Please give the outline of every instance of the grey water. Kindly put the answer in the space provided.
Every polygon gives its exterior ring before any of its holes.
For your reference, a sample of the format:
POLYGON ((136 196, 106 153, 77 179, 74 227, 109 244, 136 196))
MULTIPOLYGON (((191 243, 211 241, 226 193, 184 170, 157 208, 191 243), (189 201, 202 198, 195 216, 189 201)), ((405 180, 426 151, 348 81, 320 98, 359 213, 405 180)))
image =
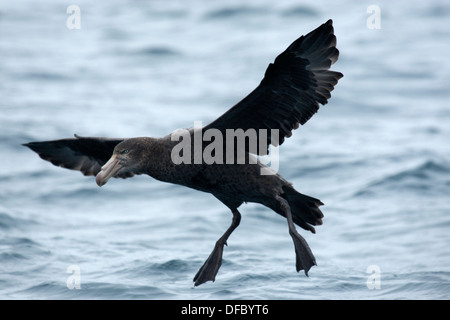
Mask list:
POLYGON ((2 1, 0 12, 0 299, 450 299, 450 61, 449 1, 267 1, 178 1, 24 1, 2 1), (192 279, 232 219, 229 210, 210 195, 140 176, 129 179, 113 179, 100 189, 93 178, 53 166, 20 144, 25 142, 73 137, 74 133, 84 136, 124 137, 165 135, 178 128, 192 127, 195 121, 210 122, 257 87, 268 64, 294 40, 332 18, 341 58, 331 69, 344 73, 328 104, 281 146, 279 172, 301 192, 323 200, 324 223, 314 235, 298 229, 309 243, 319 265, 312 268, 308 277, 295 271, 295 253, 285 220, 267 208, 252 203, 241 206, 242 223, 231 236, 224 251, 224 261, 215 281, 194 288, 192 279), (73 4, 79 7, 79 16, 67 8, 73 4))

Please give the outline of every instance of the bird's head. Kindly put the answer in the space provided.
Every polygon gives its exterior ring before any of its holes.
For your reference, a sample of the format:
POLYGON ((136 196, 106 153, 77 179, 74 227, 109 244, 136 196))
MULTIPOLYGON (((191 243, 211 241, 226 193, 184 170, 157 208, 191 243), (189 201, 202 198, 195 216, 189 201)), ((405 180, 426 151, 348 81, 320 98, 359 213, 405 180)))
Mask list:
POLYGON ((96 176, 96 183, 100 187, 107 183, 111 177, 118 177, 125 178, 134 176, 136 174, 140 174, 140 164, 142 160, 142 154, 144 147, 145 141, 142 141, 142 138, 133 138, 131 139, 127 139, 118 144, 114 149, 113 154, 109 160, 103 165, 100 172, 96 176))

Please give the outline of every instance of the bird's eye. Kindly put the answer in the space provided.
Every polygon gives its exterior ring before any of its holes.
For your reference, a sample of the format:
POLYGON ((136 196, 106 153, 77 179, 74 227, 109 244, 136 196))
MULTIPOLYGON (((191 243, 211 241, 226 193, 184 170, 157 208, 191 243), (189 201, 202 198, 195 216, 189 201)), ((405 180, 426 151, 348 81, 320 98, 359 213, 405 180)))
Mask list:
POLYGON ((126 149, 122 151, 121 150, 121 154, 126 154, 130 152, 128 151, 130 150, 126 149))

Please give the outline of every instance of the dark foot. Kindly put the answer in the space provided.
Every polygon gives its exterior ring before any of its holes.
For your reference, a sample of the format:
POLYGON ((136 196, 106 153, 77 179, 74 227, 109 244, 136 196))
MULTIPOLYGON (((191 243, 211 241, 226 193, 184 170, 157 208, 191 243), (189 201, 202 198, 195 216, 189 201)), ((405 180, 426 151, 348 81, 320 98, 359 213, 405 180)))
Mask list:
POLYGON ((193 279, 194 283, 194 287, 200 285, 208 281, 215 281, 215 277, 220 267, 222 262, 223 248, 226 243, 222 243, 218 241, 216 244, 214 249, 208 258, 203 265, 199 270, 193 279))
POLYGON ((316 265, 316 262, 311 250, 308 245, 305 239, 296 232, 289 232, 292 238, 294 243, 296 255, 296 266, 297 272, 301 270, 305 270, 305 275, 308 276, 308 272, 313 265, 316 265))

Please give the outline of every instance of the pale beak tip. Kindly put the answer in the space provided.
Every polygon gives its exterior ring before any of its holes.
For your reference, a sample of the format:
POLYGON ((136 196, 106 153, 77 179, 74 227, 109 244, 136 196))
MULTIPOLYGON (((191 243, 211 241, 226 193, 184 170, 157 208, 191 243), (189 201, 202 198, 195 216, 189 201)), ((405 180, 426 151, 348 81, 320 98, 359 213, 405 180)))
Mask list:
POLYGON ((119 160, 117 159, 116 155, 113 155, 101 168, 101 170, 97 173, 96 178, 96 182, 99 187, 100 187, 107 183, 110 178, 116 175, 116 174, 122 167, 119 160))
POLYGON ((102 171, 100 171, 96 176, 96 184, 100 187, 101 187, 105 184, 104 183, 102 180, 102 171))

